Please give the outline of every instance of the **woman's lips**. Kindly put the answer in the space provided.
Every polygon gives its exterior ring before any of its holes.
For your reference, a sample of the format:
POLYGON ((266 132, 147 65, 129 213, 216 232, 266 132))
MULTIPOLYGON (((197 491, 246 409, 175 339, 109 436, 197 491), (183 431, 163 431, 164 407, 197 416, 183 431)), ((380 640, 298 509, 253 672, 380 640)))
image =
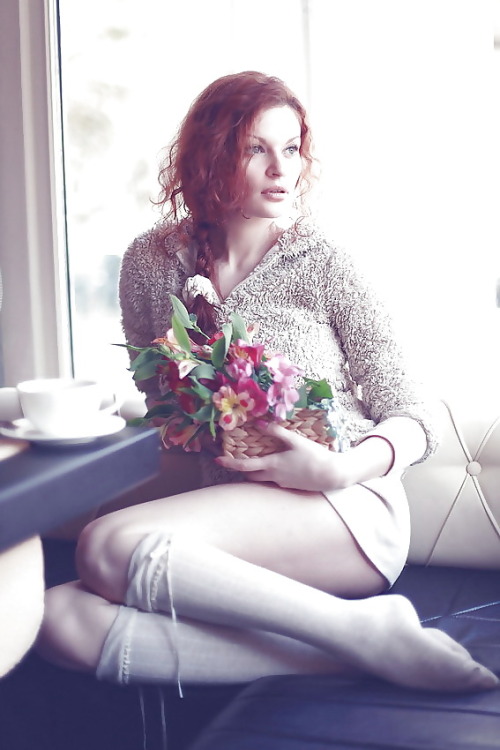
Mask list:
POLYGON ((274 201, 278 201, 282 200, 287 197, 288 193, 284 188, 277 187, 275 188, 271 188, 264 190, 261 194, 266 198, 274 201))

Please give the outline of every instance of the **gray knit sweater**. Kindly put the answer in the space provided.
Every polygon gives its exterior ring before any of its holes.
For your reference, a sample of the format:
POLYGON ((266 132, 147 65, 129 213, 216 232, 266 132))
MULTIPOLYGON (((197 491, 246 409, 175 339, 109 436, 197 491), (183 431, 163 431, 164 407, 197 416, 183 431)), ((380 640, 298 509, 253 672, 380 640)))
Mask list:
MULTIPOLYGON (((288 229, 247 278, 236 286, 219 307, 219 322, 225 322, 232 311, 238 311, 247 323, 259 323, 258 340, 303 368, 308 377, 327 379, 334 389, 339 403, 345 411, 347 438, 354 444, 380 421, 396 416, 412 417, 421 424, 427 435, 427 450, 421 460, 435 450, 437 439, 432 412, 420 386, 409 377, 400 347, 395 339, 390 319, 382 304, 346 252, 329 242, 317 227, 308 223, 300 225, 299 233, 293 228, 288 229)), ((147 346, 156 337, 163 336, 170 325, 172 311, 168 294, 174 294, 181 298, 186 279, 193 275, 196 250, 189 235, 189 224, 185 223, 168 233, 164 227, 156 227, 138 237, 128 249, 123 258, 120 281, 120 297, 123 327, 127 342, 136 346, 147 346)), ((138 384, 151 400, 159 394, 156 379, 138 384)))

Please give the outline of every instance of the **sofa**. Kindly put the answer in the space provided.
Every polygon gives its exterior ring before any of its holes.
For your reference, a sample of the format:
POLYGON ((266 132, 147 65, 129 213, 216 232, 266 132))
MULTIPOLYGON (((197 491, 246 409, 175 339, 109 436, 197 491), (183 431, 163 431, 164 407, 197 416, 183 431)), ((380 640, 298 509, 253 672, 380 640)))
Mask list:
MULTIPOLYGON (((97 682, 93 677, 66 672, 44 662, 31 652, 13 673, 0 682, 0 721, 2 744, 7 750, 115 750, 218 750, 381 749, 489 750, 500 747, 500 689, 467 695, 402 689, 373 678, 343 678, 332 676, 279 676, 263 678, 247 685, 185 687, 182 700, 174 687, 118 687, 97 682)), ((464 406, 442 402, 443 440, 438 452, 425 463, 410 468, 404 477, 412 519, 412 536, 408 563, 394 587, 385 595, 404 594, 414 603, 423 624, 443 629, 469 649, 474 657, 500 675, 500 421, 489 406, 464 406)), ((47 586, 73 578, 73 542, 44 540, 47 586)))

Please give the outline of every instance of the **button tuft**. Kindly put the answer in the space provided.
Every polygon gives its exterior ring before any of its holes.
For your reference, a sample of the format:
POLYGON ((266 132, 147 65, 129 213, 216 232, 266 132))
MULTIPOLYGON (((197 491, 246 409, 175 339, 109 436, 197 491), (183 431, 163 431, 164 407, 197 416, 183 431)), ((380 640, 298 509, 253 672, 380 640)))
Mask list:
POLYGON ((482 467, 480 463, 476 461, 472 461, 467 465, 466 470, 471 476, 476 476, 480 474, 482 470, 482 467))

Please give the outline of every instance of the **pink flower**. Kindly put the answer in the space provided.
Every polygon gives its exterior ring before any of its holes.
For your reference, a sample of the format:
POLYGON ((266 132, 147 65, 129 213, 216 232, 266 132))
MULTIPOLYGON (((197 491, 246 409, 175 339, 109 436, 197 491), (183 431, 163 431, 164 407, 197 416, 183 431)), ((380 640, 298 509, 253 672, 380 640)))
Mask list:
POLYGON ((232 378, 237 381, 244 377, 250 377, 253 370, 251 362, 247 359, 237 357, 226 367, 226 371, 228 375, 232 378))
POLYGON ((240 399, 240 403, 252 417, 257 417, 266 414, 268 410, 268 406, 267 393, 261 390, 258 384, 251 378, 241 378, 234 387, 240 399))
POLYGON ((269 406, 273 406, 276 417, 280 420, 285 420, 287 413, 291 411, 294 405, 299 398, 299 393, 294 387, 290 378, 280 383, 273 383, 270 387, 267 393, 267 399, 269 406))
POLYGON ((219 419, 219 424, 222 429, 227 430, 231 430, 247 421, 249 415, 253 414, 255 408, 258 410, 262 408, 261 402, 257 403, 251 392, 253 389, 247 384, 254 381, 243 382, 241 389, 237 383, 238 392, 231 385, 223 385, 213 396, 214 404, 221 413, 219 419))
POLYGON ((273 376, 273 382, 278 383, 285 382, 297 376, 301 376, 305 373, 301 368, 293 364, 283 355, 279 354, 275 354, 266 361, 266 366, 273 376))

